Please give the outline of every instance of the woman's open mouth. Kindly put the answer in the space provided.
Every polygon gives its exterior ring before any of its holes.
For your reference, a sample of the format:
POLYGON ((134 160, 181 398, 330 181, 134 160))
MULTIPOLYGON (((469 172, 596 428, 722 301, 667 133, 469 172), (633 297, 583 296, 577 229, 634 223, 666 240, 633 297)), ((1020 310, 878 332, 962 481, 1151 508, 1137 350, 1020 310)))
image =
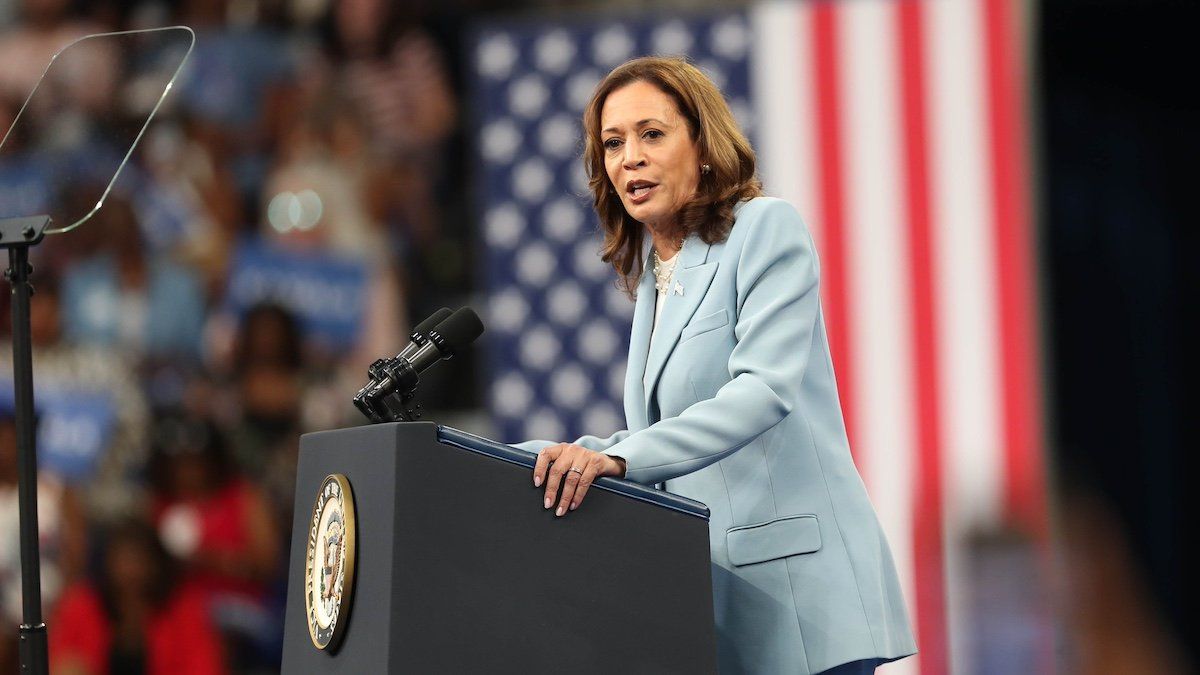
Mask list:
POLYGON ((626 189, 629 201, 634 204, 639 204, 647 200, 652 192, 658 185, 647 181, 638 180, 629 182, 626 189))

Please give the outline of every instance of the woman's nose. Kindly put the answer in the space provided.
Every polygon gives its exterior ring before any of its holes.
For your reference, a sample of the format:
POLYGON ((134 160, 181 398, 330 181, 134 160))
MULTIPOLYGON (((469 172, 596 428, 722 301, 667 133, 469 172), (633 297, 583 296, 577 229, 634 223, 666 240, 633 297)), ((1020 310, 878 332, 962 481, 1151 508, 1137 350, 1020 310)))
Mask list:
POLYGON ((632 169, 644 164, 644 157, 639 143, 635 141, 626 142, 624 146, 623 164, 626 169, 632 169))

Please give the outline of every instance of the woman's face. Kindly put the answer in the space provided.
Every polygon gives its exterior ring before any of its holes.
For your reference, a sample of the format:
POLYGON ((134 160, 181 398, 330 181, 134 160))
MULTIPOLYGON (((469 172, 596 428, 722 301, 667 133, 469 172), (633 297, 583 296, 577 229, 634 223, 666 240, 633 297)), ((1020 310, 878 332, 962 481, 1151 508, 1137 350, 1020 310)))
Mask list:
POLYGON ((353 52, 356 48, 370 50, 373 46, 386 18, 386 4, 377 0, 342 0, 334 6, 335 19, 341 41, 353 52))
POLYGON ((614 91, 606 99, 601 111, 601 140, 604 150, 606 172, 629 215, 655 231, 666 233, 674 228, 678 212, 696 194, 700 178, 699 151, 686 122, 671 97, 652 84, 639 80, 614 91))
POLYGON ((140 542, 128 539, 111 542, 106 561, 106 569, 109 581, 116 588, 132 594, 144 594, 152 583, 155 575, 155 562, 153 554, 140 542))

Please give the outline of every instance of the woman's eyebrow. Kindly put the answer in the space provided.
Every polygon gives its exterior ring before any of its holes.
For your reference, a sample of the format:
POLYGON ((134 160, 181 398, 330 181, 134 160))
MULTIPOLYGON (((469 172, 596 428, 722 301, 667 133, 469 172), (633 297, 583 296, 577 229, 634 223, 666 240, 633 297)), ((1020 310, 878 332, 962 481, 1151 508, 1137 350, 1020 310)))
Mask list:
MULTIPOLYGON (((647 118, 636 122, 635 127, 642 127, 652 123, 656 123, 660 125, 667 126, 666 123, 656 118, 647 118)), ((602 133, 614 132, 619 131, 619 127, 609 127, 602 130, 602 133)))

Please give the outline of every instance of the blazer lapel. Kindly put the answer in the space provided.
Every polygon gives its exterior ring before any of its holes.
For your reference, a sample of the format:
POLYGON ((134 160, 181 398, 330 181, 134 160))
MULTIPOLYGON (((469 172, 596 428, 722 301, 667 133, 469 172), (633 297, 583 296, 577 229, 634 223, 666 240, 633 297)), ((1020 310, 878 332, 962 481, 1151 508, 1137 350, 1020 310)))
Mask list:
MULTIPOLYGON (((679 339, 681 332, 695 312, 706 293, 716 272, 717 261, 707 262, 710 246, 694 235, 685 240, 672 284, 665 302, 648 356, 643 384, 644 401, 647 419, 649 420, 650 402, 662 370, 679 339)), ((647 275, 651 278, 649 297, 650 318, 652 322, 655 293, 653 282, 653 272, 649 271, 647 275)), ((639 288, 639 305, 642 303, 639 288)))
POLYGON ((628 428, 632 431, 648 427, 645 408, 644 377, 645 373, 656 298, 653 272, 648 260, 642 274, 636 294, 636 301, 631 330, 625 382, 624 403, 628 428))

